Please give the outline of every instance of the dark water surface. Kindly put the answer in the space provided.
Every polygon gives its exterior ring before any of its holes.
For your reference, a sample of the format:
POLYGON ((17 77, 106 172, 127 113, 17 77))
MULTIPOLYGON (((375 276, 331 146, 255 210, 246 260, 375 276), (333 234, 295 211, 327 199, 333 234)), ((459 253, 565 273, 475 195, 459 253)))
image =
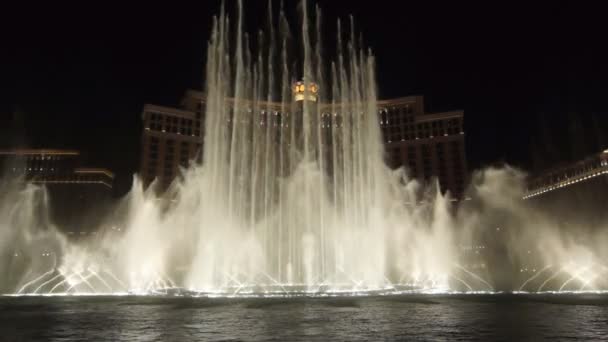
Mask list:
POLYGON ((460 340, 503 341, 608 340, 608 295, 408 295, 402 296, 324 299, 319 298, 265 299, 223 299, 139 297, 0 297, 0 341, 189 341, 194 340, 245 341, 309 341, 422 340, 429 341, 460 340))

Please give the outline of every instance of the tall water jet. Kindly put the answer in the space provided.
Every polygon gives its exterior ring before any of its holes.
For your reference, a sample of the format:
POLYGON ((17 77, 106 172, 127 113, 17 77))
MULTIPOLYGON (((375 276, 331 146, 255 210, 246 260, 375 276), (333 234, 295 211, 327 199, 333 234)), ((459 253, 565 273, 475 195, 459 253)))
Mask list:
POLYGON ((205 95, 203 163, 184 170, 181 179, 175 182, 165 205, 137 182, 128 198, 128 214, 122 223, 123 231, 104 234, 94 243, 63 249, 57 270, 35 281, 26 291, 70 292, 112 289, 119 292, 148 293, 169 288, 184 287, 196 292, 230 294, 278 292, 301 292, 394 290, 398 285, 408 290, 434 289, 447 290, 454 279, 462 284, 455 288, 490 288, 466 269, 457 267, 451 203, 433 187, 426 190, 407 177, 403 170, 393 171, 385 165, 379 120, 374 57, 357 36, 353 17, 345 24, 338 20, 335 31, 336 51, 329 58, 323 52, 321 12, 318 7, 313 11, 305 0, 301 6, 302 26, 297 30, 291 29, 282 7, 276 12, 269 4, 267 29, 251 35, 247 33, 244 17, 243 2, 239 0, 236 18, 231 20, 224 8, 214 20, 207 51, 205 95))
POLYGON ((48 195, 45 189, 31 184, 23 185, 18 182, 6 182, 0 179, 0 271, 3 275, 0 279, 0 292, 9 292, 20 288, 45 273, 52 273, 61 261, 61 251, 65 249, 67 244, 66 238, 56 230, 49 218, 49 212, 48 195))
POLYGON ((206 111, 203 183, 199 192, 215 196, 201 205, 200 241, 188 282, 194 288, 213 288, 238 282, 303 285, 320 284, 363 284, 377 287, 385 282, 385 266, 384 229, 381 220, 388 192, 377 114, 374 57, 357 44, 352 19, 349 34, 345 39, 339 22, 337 32, 338 50, 335 62, 327 63, 322 56, 320 9, 310 16, 308 3, 303 2, 301 37, 292 37, 282 8, 279 15, 279 29, 275 27, 271 6, 267 31, 259 34, 255 50, 244 26, 242 2, 238 2, 237 24, 233 26, 224 10, 214 21, 207 57, 206 111), (289 48, 295 39, 301 42, 302 59, 292 62, 289 48), (331 77, 324 75, 331 68, 331 77))

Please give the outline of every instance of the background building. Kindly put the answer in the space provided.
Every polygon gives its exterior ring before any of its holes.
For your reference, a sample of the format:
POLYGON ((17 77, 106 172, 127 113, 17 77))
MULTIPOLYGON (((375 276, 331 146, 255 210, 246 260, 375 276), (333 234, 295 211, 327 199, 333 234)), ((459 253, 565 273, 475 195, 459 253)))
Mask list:
POLYGON ((601 224, 608 219, 608 149, 576 162, 559 166, 553 168, 529 177, 526 192, 524 197, 531 205, 554 214, 559 213, 559 217, 574 222, 582 217, 591 227, 595 223, 601 224))
MULTIPOLYGON (((465 150, 465 136, 463 126, 464 111, 456 111, 440 113, 425 113, 422 95, 378 101, 380 125, 386 149, 387 164, 393 168, 404 167, 408 169, 411 177, 428 182, 436 178, 442 192, 449 192, 456 199, 461 198, 468 180, 465 150)), ((189 161, 193 159, 201 160, 203 139, 202 127, 205 105, 204 95, 201 91, 188 90, 181 102, 182 109, 177 109, 146 104, 143 111, 144 132, 142 138, 142 152, 140 174, 146 187, 156 179, 159 181, 158 189, 163 192, 178 174, 179 166, 187 166, 189 161)), ((269 104, 269 108, 280 108, 279 105, 269 104)))
POLYGON ((201 133, 201 117, 202 111, 200 107, 197 112, 153 105, 145 105, 142 116, 144 127, 142 139, 142 147, 140 175, 146 188, 156 179, 159 183, 158 191, 163 192, 171 183, 177 175, 180 167, 187 167, 191 160, 196 159, 200 161, 203 137, 201 133))
POLYGON ((462 198, 467 181, 467 167, 465 151, 465 138, 463 124, 464 111, 455 111, 440 113, 424 113, 423 96, 413 96, 395 99, 379 101, 380 115, 380 123, 383 134, 387 155, 387 164, 392 167, 406 167, 411 177, 426 181, 437 178, 442 192, 449 191, 454 198, 462 198))
POLYGON ((114 175, 110 170, 99 168, 86 168, 80 166, 80 152, 71 150, 31 149, 0 150, 0 172, 4 180, 25 182, 42 185, 48 190, 51 219, 58 227, 71 235, 87 235, 94 232, 98 227, 104 214, 111 207, 114 175))

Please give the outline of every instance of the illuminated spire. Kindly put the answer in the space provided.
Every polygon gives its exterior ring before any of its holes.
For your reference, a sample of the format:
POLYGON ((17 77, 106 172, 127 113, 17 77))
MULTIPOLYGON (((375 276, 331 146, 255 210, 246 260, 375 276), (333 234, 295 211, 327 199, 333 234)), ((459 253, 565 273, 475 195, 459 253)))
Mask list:
POLYGON ((319 89, 317 84, 312 82, 308 83, 308 92, 306 89, 306 85, 304 81, 295 82, 292 88, 295 100, 299 102, 307 99, 307 100, 316 102, 318 98, 318 91, 319 89))

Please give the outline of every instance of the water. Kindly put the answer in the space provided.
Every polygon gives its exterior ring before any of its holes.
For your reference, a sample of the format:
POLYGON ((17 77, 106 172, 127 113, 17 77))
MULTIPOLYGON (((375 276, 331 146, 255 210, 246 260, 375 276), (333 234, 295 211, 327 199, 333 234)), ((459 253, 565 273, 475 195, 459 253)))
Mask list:
POLYGON ((302 6, 302 26, 292 32, 281 9, 277 20, 269 1, 267 25, 258 35, 250 34, 243 26, 244 9, 239 1, 235 26, 224 12, 215 20, 208 48, 206 74, 206 137, 204 151, 204 172, 198 176, 199 186, 184 197, 202 199, 197 223, 199 242, 195 249, 186 286, 206 291, 249 284, 380 288, 385 286, 393 270, 387 264, 386 236, 390 229, 385 219, 391 205, 389 171, 383 162, 376 94, 374 57, 359 44, 353 23, 344 28, 338 23, 335 37, 339 51, 333 60, 322 55, 320 10, 303 1, 302 6), (208 201, 208 194, 214 194, 212 201, 208 201), (290 47, 298 41, 299 48, 290 47), (366 249, 366 256, 358 252, 366 249))
POLYGON ((472 199, 455 205, 433 185, 410 179, 406 170, 390 170, 383 162, 375 78, 375 57, 361 42, 352 19, 335 23, 335 37, 326 38, 337 47, 334 55, 323 52, 321 10, 303 1, 299 25, 288 23, 282 9, 269 7, 268 23, 258 32, 245 27, 243 1, 233 10, 223 10, 215 19, 207 48, 204 164, 185 169, 162 202, 136 179, 133 189, 116 211, 124 214, 110 217, 93 240, 71 241, 49 219, 47 193, 39 187, 0 184, 0 275, 0 293, 37 294, 127 293, 138 294, 165 293, 177 287, 195 293, 229 296, 271 292, 282 294, 371 293, 411 290, 423 292, 478 291, 595 291, 608 289, 608 249, 608 231, 604 222, 594 224, 586 217, 564 221, 558 213, 541 213, 522 201, 526 174, 509 167, 484 169, 473 174, 467 195, 472 199))
MULTIPOLYGON (((94 242, 72 243, 57 233, 58 246, 43 261, 36 255, 18 258, 29 252, 40 231, 56 232, 50 224, 42 227, 26 219, 15 223, 14 214, 32 212, 35 195, 16 203, 6 200, 9 230, 28 226, 32 231, 26 244, 13 253, 10 273, 17 271, 13 288, 15 293, 108 293, 121 292, 146 293, 171 287, 182 287, 195 291, 231 294, 247 291, 281 290, 285 292, 370 291, 389 289, 396 285, 424 289, 450 289, 453 249, 448 199, 438 194, 431 205, 416 207, 405 205, 418 202, 412 181, 402 172, 393 172, 384 163, 377 102, 374 55, 362 44, 352 19, 334 24, 335 54, 328 56, 323 51, 321 10, 305 1, 301 2, 299 27, 289 23, 282 8, 276 11, 269 0, 267 22, 257 33, 245 27, 243 1, 237 1, 235 10, 222 10, 215 19, 207 48, 203 164, 183 171, 183 180, 175 183, 168 196, 172 201, 167 208, 136 181, 126 201, 127 215, 120 223, 125 232, 118 234, 102 232, 94 242)), ((490 287, 467 271, 461 274, 453 287, 490 287)))
POLYGON ((125 215, 107 220, 119 228, 100 231, 96 239, 74 242, 48 219, 48 198, 43 188, 0 183, 0 292, 34 295, 0 297, 0 339, 10 341, 144 340, 148 341, 215 340, 530 340, 607 339, 608 296, 595 291, 608 289, 607 251, 608 234, 604 222, 593 228, 586 219, 564 222, 559 215, 538 212, 521 201, 525 182, 521 172, 508 167, 476 171, 467 194, 473 199, 456 207, 431 184, 422 184, 409 178, 406 170, 391 171, 383 162, 375 79, 375 58, 359 39, 352 19, 336 24, 336 55, 328 58, 322 48, 321 11, 303 2, 301 26, 294 30, 281 11, 270 8, 266 28, 258 33, 245 29, 243 4, 240 0, 235 15, 223 10, 214 21, 207 57, 204 164, 186 169, 170 190, 170 202, 159 201, 151 191, 144 191, 136 178, 133 190, 118 209, 125 215), (494 290, 521 291, 589 291, 575 294, 470 294, 494 290), (446 294, 455 291, 470 291, 468 295, 446 294), (171 292, 189 296, 172 297, 171 292))
POLYGON ((570 340, 608 341, 608 296, 602 295, 410 295, 395 297, 312 299, 199 299, 191 298, 119 297, 42 297, 0 298, 0 335, 3 341, 38 340, 53 341, 77 341, 81 340, 108 341, 175 341, 198 340, 239 341, 332 341, 407 340, 433 341, 450 340, 507 341, 570 340))

